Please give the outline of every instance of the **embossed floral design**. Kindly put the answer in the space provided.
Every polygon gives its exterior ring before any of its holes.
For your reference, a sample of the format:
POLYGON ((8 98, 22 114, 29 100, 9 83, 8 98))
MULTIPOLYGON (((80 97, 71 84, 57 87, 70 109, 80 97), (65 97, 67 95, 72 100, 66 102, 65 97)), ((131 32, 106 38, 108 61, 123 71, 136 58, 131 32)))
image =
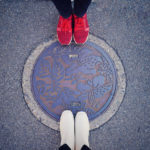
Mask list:
POLYGON ((88 115, 94 116, 94 114, 100 111, 104 107, 110 96, 113 90, 114 84, 114 76, 113 69, 108 61, 103 54, 98 51, 94 48, 88 45, 82 46, 78 46, 72 45, 68 47, 61 47, 59 44, 53 47, 46 50, 42 53, 37 62, 34 69, 33 76, 33 90, 35 94, 37 100, 41 103, 43 108, 50 114, 58 119, 62 111, 66 109, 71 109, 75 113, 80 110, 87 111, 88 115), (73 55, 78 57, 69 57, 73 55))

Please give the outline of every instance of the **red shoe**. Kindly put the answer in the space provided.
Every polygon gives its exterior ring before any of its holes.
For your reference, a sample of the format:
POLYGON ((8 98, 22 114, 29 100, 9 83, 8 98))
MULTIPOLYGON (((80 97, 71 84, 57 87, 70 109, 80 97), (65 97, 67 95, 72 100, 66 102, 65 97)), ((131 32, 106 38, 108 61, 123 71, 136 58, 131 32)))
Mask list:
POLYGON ((74 15, 74 40, 76 44, 84 44, 87 40, 89 32, 89 27, 87 18, 87 14, 86 14, 82 17, 76 17, 78 16, 74 15))
POLYGON ((71 43, 72 37, 72 14, 70 17, 66 19, 67 18, 62 18, 64 17, 60 16, 59 19, 57 27, 57 34, 59 42, 63 45, 69 45, 71 43))

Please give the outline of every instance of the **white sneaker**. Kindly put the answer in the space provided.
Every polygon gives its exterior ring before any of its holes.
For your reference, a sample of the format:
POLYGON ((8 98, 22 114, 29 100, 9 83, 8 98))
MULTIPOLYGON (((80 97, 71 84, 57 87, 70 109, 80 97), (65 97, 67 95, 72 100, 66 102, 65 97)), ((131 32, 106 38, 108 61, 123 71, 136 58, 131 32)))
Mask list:
POLYGON ((81 150, 82 146, 85 145, 89 147, 89 131, 90 127, 88 117, 86 113, 84 112, 78 112, 75 119, 75 128, 76 144, 76 150, 81 150))
POLYGON ((74 118, 72 112, 69 110, 65 110, 62 114, 60 120, 60 126, 61 142, 61 146, 65 144, 66 144, 72 149, 70 150, 74 150, 74 118))

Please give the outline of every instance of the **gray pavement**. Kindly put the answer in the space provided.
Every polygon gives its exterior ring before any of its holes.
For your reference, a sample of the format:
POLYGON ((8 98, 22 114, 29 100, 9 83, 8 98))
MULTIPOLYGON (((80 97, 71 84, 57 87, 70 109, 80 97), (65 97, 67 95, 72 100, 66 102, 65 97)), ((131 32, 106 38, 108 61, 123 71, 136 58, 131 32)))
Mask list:
MULTIPOLYGON (((90 145, 93 150, 150 150, 150 62, 150 0, 95 0, 90 6, 88 12, 88 16, 90 27, 90 33, 103 39, 112 47, 113 47, 120 58, 124 66, 126 74, 127 82, 126 94, 120 108, 114 117, 108 122, 101 127, 91 132, 90 137, 90 145)), ((26 60, 34 48, 42 42, 48 39, 52 36, 56 34, 56 29, 58 18, 58 13, 51 1, 37 0, 1 0, 0 3, 0 150, 57 150, 60 143, 60 137, 59 132, 51 129, 40 123, 32 114, 24 101, 21 84, 23 67, 26 60)))

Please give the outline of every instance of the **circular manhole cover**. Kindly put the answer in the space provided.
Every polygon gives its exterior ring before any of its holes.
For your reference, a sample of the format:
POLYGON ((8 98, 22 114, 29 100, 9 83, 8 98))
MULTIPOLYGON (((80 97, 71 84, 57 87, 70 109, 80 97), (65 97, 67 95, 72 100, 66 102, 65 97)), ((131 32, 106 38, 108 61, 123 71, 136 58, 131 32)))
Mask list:
POLYGON ((125 90, 125 79, 124 70, 120 61, 118 57, 113 50, 105 43, 101 40, 91 35, 89 40, 86 44, 82 45, 76 45, 72 43, 70 46, 61 46, 59 42, 50 40, 49 42, 43 44, 36 48, 30 56, 27 61, 24 69, 23 80, 23 89, 25 94, 25 98, 31 110, 35 115, 39 119, 45 124, 50 127, 54 129, 58 130, 59 126, 59 121, 61 114, 64 110, 71 110, 74 115, 79 111, 83 111, 87 112, 91 126, 91 130, 101 125, 111 118, 111 117, 117 110, 123 98, 125 90))

